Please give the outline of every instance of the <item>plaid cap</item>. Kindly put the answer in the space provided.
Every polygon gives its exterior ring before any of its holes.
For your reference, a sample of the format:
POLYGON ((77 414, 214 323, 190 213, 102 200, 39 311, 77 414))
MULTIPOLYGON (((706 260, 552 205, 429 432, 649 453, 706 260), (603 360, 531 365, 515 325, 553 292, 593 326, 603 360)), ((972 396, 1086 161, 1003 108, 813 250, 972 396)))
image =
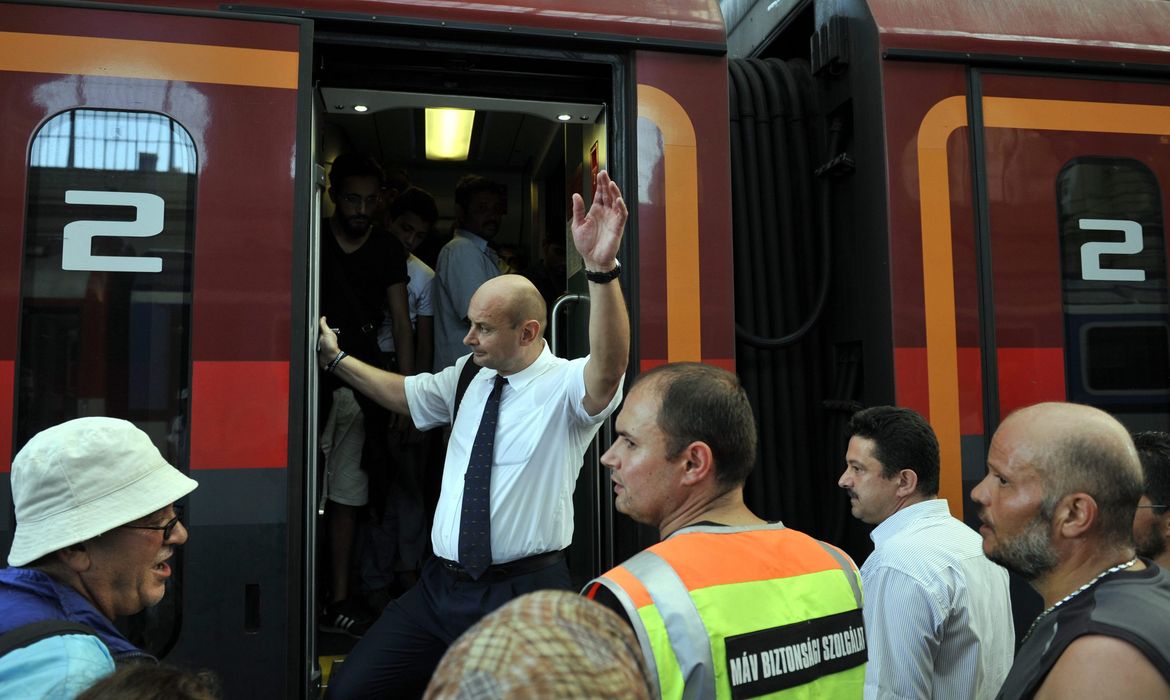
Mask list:
POLYGON ((519 597, 489 615, 458 638, 441 661, 427 689, 426 700, 471 700, 543 698, 599 698, 650 699, 651 692, 645 663, 632 629, 611 611, 590 600, 566 591, 544 590, 519 597))

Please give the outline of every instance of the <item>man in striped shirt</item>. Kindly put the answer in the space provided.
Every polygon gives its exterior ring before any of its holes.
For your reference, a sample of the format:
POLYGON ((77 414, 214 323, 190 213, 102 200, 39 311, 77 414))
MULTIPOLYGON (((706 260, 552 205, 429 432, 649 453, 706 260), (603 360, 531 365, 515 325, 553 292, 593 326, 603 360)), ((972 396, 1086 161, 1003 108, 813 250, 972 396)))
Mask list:
POLYGON ((869 652, 864 698, 893 700, 935 698, 948 700, 994 698, 1011 665, 1015 645, 1007 571, 984 558, 981 536, 950 514, 946 499, 939 499, 939 447, 934 432, 922 416, 909 409, 883 406, 862 410, 851 417, 845 470, 837 483, 849 495, 853 516, 875 527, 870 536, 876 548, 861 568, 865 598, 864 615, 869 652))

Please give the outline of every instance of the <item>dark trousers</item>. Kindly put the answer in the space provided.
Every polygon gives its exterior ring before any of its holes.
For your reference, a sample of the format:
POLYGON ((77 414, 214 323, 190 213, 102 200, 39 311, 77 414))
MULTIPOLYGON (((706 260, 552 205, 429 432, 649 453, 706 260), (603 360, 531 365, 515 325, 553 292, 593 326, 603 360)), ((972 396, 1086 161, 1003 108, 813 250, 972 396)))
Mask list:
POLYGON ((399 698, 420 697, 445 651, 456 638, 486 615, 513 599, 530 592, 543 589, 572 590, 567 565, 563 560, 540 570, 497 581, 460 581, 448 572, 433 557, 424 565, 418 585, 387 606, 378 620, 355 646, 330 682, 327 697, 333 700, 376 697, 399 698))

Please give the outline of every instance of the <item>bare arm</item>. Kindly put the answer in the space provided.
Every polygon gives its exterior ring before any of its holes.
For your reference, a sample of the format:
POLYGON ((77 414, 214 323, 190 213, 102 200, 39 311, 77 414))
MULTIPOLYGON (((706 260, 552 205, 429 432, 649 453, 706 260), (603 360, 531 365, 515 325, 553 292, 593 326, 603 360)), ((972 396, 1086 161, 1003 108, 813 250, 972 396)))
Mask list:
MULTIPOLYGON (((367 364, 351 356, 347 356, 334 368, 334 374, 350 385, 376 402, 394 412, 409 415, 409 409, 406 399, 403 375, 387 372, 367 364)), ((337 356, 339 349, 337 336, 327 324, 325 316, 319 319, 318 362, 323 369, 337 356)))
POLYGON ((414 335, 409 316, 408 301, 406 283, 396 283, 387 288, 387 303, 391 314, 392 324, 392 332, 399 371, 406 376, 416 373, 416 365, 414 335))
MULTIPOLYGON (((589 415, 595 415, 607 406, 615 394, 628 363, 630 340, 629 318, 619 282, 615 280, 605 284, 589 283, 590 301, 589 335, 590 357, 584 371, 586 394, 583 405, 589 415)), ((574 243, 588 271, 605 272, 614 269, 628 214, 620 189, 609 177, 607 171, 600 171, 593 201, 587 213, 581 196, 574 193, 572 227, 574 243)))
POLYGON ((1035 696, 1036 700, 1054 700, 1079 697, 1105 700, 1139 698, 1146 700, 1165 700, 1170 698, 1170 686, 1145 655, 1132 645, 1120 639, 1099 635, 1089 635, 1078 638, 1067 647, 1051 670, 1035 696))
POLYGON ((416 346, 417 350, 415 360, 416 369, 418 373, 430 372, 433 364, 434 346, 434 317, 421 315, 417 317, 415 333, 417 341, 416 346))

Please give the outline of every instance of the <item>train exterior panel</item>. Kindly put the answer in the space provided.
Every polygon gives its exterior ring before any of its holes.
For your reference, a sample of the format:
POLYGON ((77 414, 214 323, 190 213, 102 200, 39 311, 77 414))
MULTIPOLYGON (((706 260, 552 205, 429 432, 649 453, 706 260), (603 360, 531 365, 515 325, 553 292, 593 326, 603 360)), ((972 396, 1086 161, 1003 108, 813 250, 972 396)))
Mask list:
POLYGON ((1170 157, 1166 131, 1167 72, 1163 66, 1167 42, 1162 6, 1134 2, 1121 8, 1154 22, 1122 37, 1114 24, 1091 31, 1076 24, 1089 14, 1054 23, 1043 8, 1004 8, 1006 17, 962 10, 918 13, 913 2, 871 4, 883 57, 882 81, 889 206, 896 400, 929 416, 943 447, 943 495, 960 504, 983 474, 987 441, 1004 414, 1039 401, 1068 400, 1096 405, 1115 413, 1133 429, 1166 429, 1167 409, 1165 339, 1166 332, 1165 237, 1161 207, 1170 157))
MULTIPOLYGON (((0 498, 11 504, 8 476, 12 455, 36 430, 75 416, 104 413, 129 418, 149 432, 168 458, 202 484, 186 505, 191 538, 177 559, 171 592, 163 604, 124 624, 135 641, 179 664, 216 669, 231 696, 290 697, 313 695, 318 684, 315 595, 316 481, 313 318, 316 290, 314 227, 323 197, 317 163, 325 159, 320 104, 313 88, 314 72, 353 45, 389 42, 423 56, 436 45, 500 61, 533 54, 603 66, 613 87, 602 100, 606 119, 582 146, 583 176, 561 187, 588 195, 597 167, 609 167, 622 185, 633 213, 621 259, 635 330, 635 369, 678 360, 710 361, 733 369, 725 58, 721 17, 714 0, 682 3, 622 2, 569 11, 560 3, 305 2, 234 5, 183 1, 171 3, 0 3, 0 94, 8 104, 0 133, 0 154, 6 164, 0 203, 12 214, 0 228, 0 436, 0 498)), ((587 579, 639 547, 647 534, 622 534, 612 515, 610 486, 593 453, 578 489, 578 539, 593 540, 589 557, 571 551, 575 574, 587 579)), ((6 551, 14 526, 10 505, 0 509, 0 551, 6 551)))

